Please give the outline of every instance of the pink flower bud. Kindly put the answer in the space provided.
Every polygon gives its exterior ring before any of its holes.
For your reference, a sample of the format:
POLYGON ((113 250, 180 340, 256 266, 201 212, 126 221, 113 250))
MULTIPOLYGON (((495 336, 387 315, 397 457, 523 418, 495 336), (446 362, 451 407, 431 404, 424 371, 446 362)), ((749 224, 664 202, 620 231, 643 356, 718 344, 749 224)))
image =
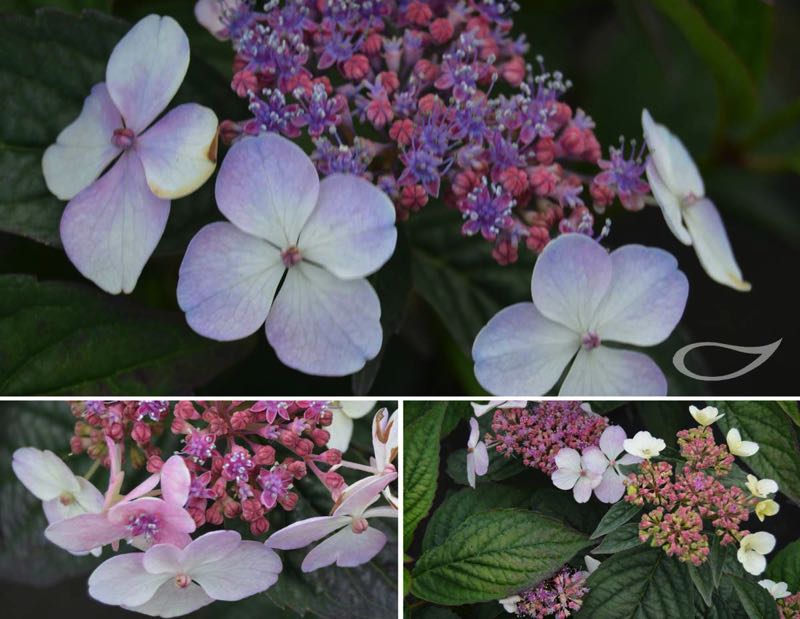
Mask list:
POLYGON ((518 258, 518 251, 516 242, 505 236, 498 238, 492 251, 492 257, 501 265, 507 265, 516 262, 518 258))
POLYGON ((369 55, 373 55, 377 54, 381 51, 383 38, 379 33, 373 31, 365 40, 363 46, 364 51, 369 55))
POLYGON ((551 165, 555 159, 556 151, 555 144, 551 138, 541 138, 536 143, 535 148, 534 146, 537 161, 544 165, 551 165))
POLYGON ((242 506, 238 502, 234 500, 230 497, 226 495, 221 499, 222 503, 222 512, 226 518, 231 519, 235 518, 239 515, 242 510, 242 506))
POLYGON ((288 459, 283 462, 286 467, 288 471, 294 479, 301 479, 307 475, 307 468, 305 462, 301 460, 293 460, 289 461, 288 459))
POLYGON ((125 437, 124 428, 123 424, 119 423, 111 423, 106 430, 106 434, 115 442, 119 442, 123 441, 125 437))
POLYGON ((529 170, 529 182, 536 195, 542 197, 552 194, 555 190, 558 180, 556 176, 549 167, 543 166, 535 166, 529 170))
POLYGON ((351 80, 359 81, 365 78, 369 72, 369 60, 364 54, 354 54, 351 58, 345 61, 342 66, 342 70, 345 77, 351 80))
POLYGON ((551 239, 548 231, 545 227, 534 225, 528 229, 528 235, 526 238, 526 244, 528 248, 538 254, 542 252, 551 239))
POLYGON ((398 88, 400 84, 399 79, 396 73, 391 71, 383 71, 378 74, 376 80, 389 95, 398 88))
POLYGON ((324 462, 330 465, 336 465, 340 463, 342 458, 342 454, 340 450, 331 448, 322 453, 321 457, 324 462))
POLYGON ((503 65, 501 73, 503 78, 513 87, 518 87, 525 78, 526 72, 525 62, 523 58, 519 56, 515 56, 503 65))
POLYGON ((433 11, 428 5, 418 0, 413 0, 408 6, 406 10, 406 17, 410 22, 419 26, 423 26, 429 22, 433 16, 433 11))
POLYGON ((330 439, 330 432, 320 428, 316 428, 311 431, 311 439, 316 447, 321 447, 325 446, 330 439))
POLYGON ((448 19, 444 18, 437 18, 430 24, 430 33, 433 40, 438 44, 443 44, 450 40, 454 33, 454 27, 448 19))
POLYGON ((528 177, 524 170, 514 167, 508 167, 500 173, 498 180, 505 190, 517 197, 524 193, 528 188, 528 177))
POLYGON ((420 59, 415 65, 413 72, 416 77, 421 81, 425 83, 433 82, 439 76, 439 70, 438 66, 429 60, 425 59, 420 59))
POLYGON ((221 525, 224 521, 222 501, 215 501, 206 511, 205 518, 208 523, 214 525, 221 525))
POLYGON ((299 498, 297 494, 293 492, 289 492, 284 495, 277 500, 283 508, 288 511, 292 511, 295 507, 297 503, 299 498))
POLYGON ((186 508, 198 528, 204 525, 206 521, 206 510, 198 506, 193 506, 191 505, 186 508))
POLYGON ((249 92, 255 92, 258 88, 258 77, 250 70, 246 69, 239 71, 233 75, 231 86, 238 96, 243 98, 247 96, 249 92))
POLYGON ((238 411, 232 415, 230 422, 232 429, 237 431, 241 431, 245 430, 251 421, 251 417, 249 411, 238 411))
POLYGON ((314 444, 311 440, 304 438, 301 439, 299 439, 295 445, 294 449, 297 454, 301 456, 305 456, 309 455, 313 452, 314 444))
POLYGON ((578 127, 574 125, 570 125, 564 130, 559 138, 559 144, 566 154, 576 157, 581 155, 584 150, 584 140, 583 131, 578 127))
POLYGON ((249 498, 242 501, 241 508, 242 519, 248 522, 253 522, 263 517, 264 513, 264 507, 258 499, 253 498, 249 498))
POLYGON ((253 536, 259 536, 265 534, 269 530, 270 526, 269 522, 266 518, 262 517, 250 522, 250 530, 253 536))
POLYGON ((278 434, 278 439, 281 444, 289 448, 293 448, 297 442, 299 438, 295 433, 289 430, 281 430, 278 434))
POLYGON ((174 408, 174 416, 177 418, 187 420, 195 420, 200 418, 199 414, 196 410, 193 403, 190 401, 178 401, 174 408))
POLYGON ((147 424, 138 420, 134 425, 131 434, 131 438, 137 443, 141 445, 149 442, 152 435, 151 427, 147 424))
POLYGON ((264 446, 258 446, 255 450, 253 460, 257 466, 269 466, 275 463, 275 450, 272 446, 266 445, 264 446))

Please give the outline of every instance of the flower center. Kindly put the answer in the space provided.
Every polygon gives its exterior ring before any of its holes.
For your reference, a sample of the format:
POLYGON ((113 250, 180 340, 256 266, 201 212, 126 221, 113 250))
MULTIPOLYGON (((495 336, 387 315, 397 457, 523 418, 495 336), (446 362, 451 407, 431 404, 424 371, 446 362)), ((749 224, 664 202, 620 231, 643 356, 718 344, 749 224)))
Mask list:
POLYGON ((302 257, 299 248, 291 246, 281 252, 281 258, 284 264, 287 268, 291 268, 301 261, 302 257))
POLYGON ((143 536, 147 542, 152 542, 157 536, 160 530, 160 523, 159 518, 155 515, 142 512, 135 516, 131 516, 126 527, 130 534, 131 538, 143 536))
POLYGON ((133 145, 135 137, 133 130, 126 128, 118 128, 114 130, 111 140, 112 144, 117 147, 124 150, 129 148, 133 145))
POLYGON ((64 506, 68 506, 76 502, 74 497, 71 493, 65 492, 59 496, 59 502, 64 506))
POLYGON ((183 589, 189 586, 191 582, 191 578, 185 574, 178 574, 175 578, 175 583, 176 587, 183 589))
POLYGON ((601 340, 599 336, 596 332, 589 330, 582 335, 581 340, 582 346, 587 350, 591 350, 600 346, 601 340))
POLYGON ((354 518, 351 526, 354 533, 360 534, 366 531, 369 527, 368 522, 365 518, 361 517, 362 518, 354 518))

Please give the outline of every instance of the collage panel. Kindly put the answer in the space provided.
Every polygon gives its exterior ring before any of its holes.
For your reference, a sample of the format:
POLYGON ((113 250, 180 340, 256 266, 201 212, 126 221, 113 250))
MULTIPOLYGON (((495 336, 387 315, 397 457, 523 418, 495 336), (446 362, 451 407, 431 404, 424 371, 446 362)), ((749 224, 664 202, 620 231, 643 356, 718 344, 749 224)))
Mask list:
POLYGON ((23 619, 59 616, 105 619, 141 616, 237 619, 252 617, 394 619, 398 616, 398 403, 394 401, 341 400, 225 401, 186 400, 66 401, 0 401, 0 605, 4 618, 23 619))
POLYGON ((403 471, 404 619, 441 619, 564 618, 618 619, 622 617, 696 619, 716 617, 796 619, 800 614, 800 415, 796 401, 733 400, 729 401, 559 401, 404 401, 403 471))

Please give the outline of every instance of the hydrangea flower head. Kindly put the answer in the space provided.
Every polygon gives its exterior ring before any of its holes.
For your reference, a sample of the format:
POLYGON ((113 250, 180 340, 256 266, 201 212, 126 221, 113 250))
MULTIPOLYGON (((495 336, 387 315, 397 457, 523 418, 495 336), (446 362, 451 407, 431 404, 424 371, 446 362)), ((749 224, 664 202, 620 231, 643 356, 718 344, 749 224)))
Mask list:
POLYGON ((122 554, 111 558, 96 568, 89 578, 89 594, 98 601, 152 616, 171 617, 187 614, 211 603, 215 600, 236 601, 263 591, 275 584, 282 569, 282 564, 276 553, 259 542, 242 540, 240 534, 234 531, 212 531, 194 540, 183 548, 167 544, 157 544, 145 552, 122 554))
POLYGON ((224 341, 245 338, 266 322, 266 336, 280 360, 288 366, 310 374, 336 376, 353 373, 378 354, 382 340, 379 298, 365 277, 379 269, 393 253, 396 241, 395 212, 388 197, 372 184, 354 175, 332 174, 320 182, 312 162, 297 145, 275 134, 267 134, 238 141, 229 151, 216 178, 216 200, 221 211, 231 221, 208 224, 192 239, 180 268, 177 297, 190 326, 203 336, 224 341))
POLYGON ((643 346, 655 345, 667 338, 682 317, 688 294, 688 282, 673 256, 663 250, 635 245, 628 245, 609 253, 596 241, 582 234, 572 233, 563 235, 549 244, 535 264, 531 285, 533 303, 519 303, 500 310, 477 335, 472 350, 476 376, 483 387, 494 393, 521 393, 541 395, 554 386, 566 367, 570 368, 560 388, 560 395, 666 395, 666 379, 655 363, 642 353, 604 346, 607 341, 643 346))
POLYGON ((60 133, 55 143, 46 150, 42 162, 44 177, 49 190, 61 199, 69 200, 60 224, 61 239, 68 257, 82 274, 108 293, 132 292, 145 264, 162 236, 168 217, 171 199, 187 195, 204 183, 215 170, 217 143, 217 118, 211 109, 192 103, 178 106, 154 123, 176 93, 185 76, 189 63, 189 41, 183 30, 172 18, 149 15, 138 22, 116 45, 107 64, 105 81, 94 86, 77 119, 60 133))
POLYGON ((726 231, 718 210, 711 200, 706 197, 703 180, 694 162, 680 139, 662 125, 655 122, 646 109, 642 113, 642 124, 646 141, 651 155, 646 168, 647 177, 654 195, 673 234, 684 244, 694 246, 701 264, 710 277, 719 283, 741 291, 750 291, 751 285, 743 279, 741 271, 734 257, 726 231))

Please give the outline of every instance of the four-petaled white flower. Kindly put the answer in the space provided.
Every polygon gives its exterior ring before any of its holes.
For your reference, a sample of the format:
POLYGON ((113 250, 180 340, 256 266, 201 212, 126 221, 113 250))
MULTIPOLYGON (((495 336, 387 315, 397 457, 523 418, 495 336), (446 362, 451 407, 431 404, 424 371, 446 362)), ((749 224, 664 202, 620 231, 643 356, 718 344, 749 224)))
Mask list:
POLYGON ((726 436, 726 440, 728 448, 731 454, 742 457, 748 457, 753 455, 758 452, 759 446, 757 443, 750 441, 743 440, 738 429, 733 428, 728 431, 726 436))
POLYGON ((761 531, 746 535, 740 542, 740 546, 737 552, 737 558, 747 572, 753 575, 760 575, 766 569, 766 555, 773 551, 776 544, 776 539, 771 533, 761 531))
POLYGON ((763 522, 766 517, 773 516, 779 512, 780 508, 778 503, 771 499, 765 499, 758 502, 755 507, 754 512, 760 521, 763 522))
POLYGON ((762 587, 767 590, 775 600, 782 599, 790 596, 791 594, 788 589, 787 583, 782 581, 778 582, 768 579, 763 579, 757 582, 762 587))
POLYGON ((353 420, 362 418, 374 409, 376 401, 343 400, 331 406, 332 420, 332 424, 325 429, 330 433, 330 438, 327 444, 328 448, 334 448, 344 452, 348 450, 353 431, 353 420))
POLYGON ((746 486, 754 497, 763 498, 767 498, 772 494, 778 492, 779 488, 778 484, 773 479, 763 479, 759 480, 756 476, 749 474, 747 476, 746 486))
POLYGON ((190 326, 203 336, 222 341, 241 339, 257 331, 265 323, 266 337, 283 364, 309 374, 340 377, 357 371, 378 354, 383 338, 380 301, 366 277, 380 268, 393 254, 396 242, 395 209, 389 197, 369 181, 355 175, 332 174, 320 181, 313 162, 296 143, 274 134, 243 138, 230 149, 221 166, 216 183, 216 198, 219 209, 231 222, 216 222, 203 227, 189 244, 179 272, 177 298, 190 326))
POLYGON ((711 406, 707 406, 702 409, 700 409, 690 404, 689 410, 691 415, 697 423, 704 427, 709 426, 726 415, 720 413, 716 407, 711 406))
POLYGON ((475 488, 476 476, 480 476, 485 475, 488 470, 489 458, 487 448, 484 442, 479 440, 480 436, 480 429, 477 421, 474 417, 469 420, 470 426, 470 433, 468 438, 466 463, 467 469, 467 478, 470 486, 475 488))
POLYGON ((624 480, 626 476, 620 471, 619 466, 641 462, 641 458, 635 455, 627 454, 620 458, 620 454, 624 451, 624 443, 627 437, 624 429, 620 426, 608 426, 601 434, 598 445, 601 452, 606 460, 601 482, 594 490, 595 496, 602 502, 611 504, 615 503, 621 499, 625 490, 624 480))
POLYGON ((711 200, 705 197, 704 183, 694 162, 682 142, 664 126, 656 123, 646 109, 642 113, 642 123, 645 137, 650 153, 646 171, 651 189, 669 227, 675 236, 685 245, 693 245, 703 268, 714 281, 741 291, 750 291, 751 285, 743 279, 741 271, 735 259, 723 222, 717 209, 711 200))
POLYGON ((639 431, 630 439, 625 439, 623 443, 624 448, 628 453, 641 458, 649 460, 651 458, 656 456, 666 448, 666 442, 662 439, 654 437, 647 431, 639 431))
POLYGON ((555 457, 556 470, 551 475, 552 482, 558 488, 564 490, 572 489, 575 500, 579 503, 586 503, 591 496, 592 490, 598 487, 602 481, 603 475, 607 468, 608 461, 598 447, 590 446, 583 450, 582 454, 572 448, 566 447, 559 450, 555 457))
POLYGON ((478 333, 472 349, 475 375, 482 386, 492 393, 519 393, 542 395, 555 385, 568 366, 559 395, 603 396, 666 395, 667 380, 652 359, 642 353, 604 345, 611 341, 639 346, 652 346, 666 339, 682 317, 688 294, 688 282, 673 256, 663 250, 629 244, 609 253, 595 240, 582 234, 571 233, 562 235, 548 244, 535 263, 531 282, 532 302, 515 304, 500 311, 478 333))
POLYGON ((94 86, 77 119, 63 130, 44 154, 42 168, 48 189, 58 197, 69 201, 61 219, 60 234, 66 254, 79 271, 103 290, 113 294, 132 292, 145 265, 164 232, 172 200, 192 193, 210 177, 216 166, 218 117, 209 108, 193 103, 178 106, 154 123, 176 93, 186 74, 190 59, 189 40, 174 18, 149 15, 138 22, 116 45, 106 67, 105 81, 94 86))
POLYGON ((516 614, 517 606, 518 602, 522 600, 521 596, 517 595, 513 595, 499 600, 498 601, 503 607, 506 613, 512 614, 516 614))

